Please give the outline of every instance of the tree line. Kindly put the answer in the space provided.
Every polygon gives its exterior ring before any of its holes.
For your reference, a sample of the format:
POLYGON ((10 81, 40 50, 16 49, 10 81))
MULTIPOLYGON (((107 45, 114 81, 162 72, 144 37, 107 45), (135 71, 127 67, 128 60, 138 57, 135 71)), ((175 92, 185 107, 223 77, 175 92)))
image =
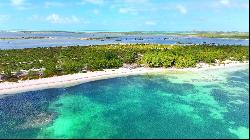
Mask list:
POLYGON ((124 45, 109 45, 83 46, 56 47, 40 48, 15 49, 11 50, 0 50, 0 80, 5 81, 15 81, 19 79, 32 79, 44 77, 49 77, 59 75, 71 74, 81 72, 92 71, 122 67, 124 63, 127 64, 137 64, 138 66, 159 67, 175 67, 180 68, 191 67, 195 67, 198 62, 215 63, 216 59, 221 61, 229 59, 230 60, 243 61, 249 59, 249 47, 237 45, 220 45, 218 46, 205 44, 201 45, 180 46, 176 45, 139 44, 128 44, 124 45), (22 73, 25 69, 27 74, 22 73))

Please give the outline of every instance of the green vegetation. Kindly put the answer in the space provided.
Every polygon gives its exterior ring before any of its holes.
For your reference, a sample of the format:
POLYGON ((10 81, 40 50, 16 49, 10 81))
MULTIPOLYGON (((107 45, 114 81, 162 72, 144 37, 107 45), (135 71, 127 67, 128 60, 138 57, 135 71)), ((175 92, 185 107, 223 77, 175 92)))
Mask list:
POLYGON ((249 39, 249 33, 245 33, 231 32, 199 32, 196 34, 193 35, 196 36, 202 37, 215 38, 227 38, 242 39, 249 39))
POLYGON ((106 45, 83 47, 79 46, 63 47, 37 48, 6 50, 0 50, 0 80, 5 81, 15 81, 18 79, 33 79, 41 77, 50 77, 56 75, 61 75, 81 72, 101 70, 105 69, 122 67, 124 63, 129 64, 133 64, 135 63, 139 65, 153 67, 172 67, 174 66, 179 68, 190 67, 194 67, 198 62, 215 63, 215 58, 222 61, 228 59, 241 61, 249 59, 249 47, 243 46, 230 46, 226 45, 220 46, 204 45, 182 46, 160 45, 151 45, 139 44, 131 45, 127 45, 106 45), (25 74, 21 71, 25 69, 27 74, 25 74))
POLYGON ((123 32, 125 33, 120 32, 121 34, 130 35, 135 35, 133 34, 142 35, 171 35, 186 36, 190 36, 188 35, 199 37, 216 38, 226 38, 243 39, 249 39, 249 33, 247 32, 210 32, 202 31, 186 32, 172 32, 156 31, 146 32, 140 31, 136 31, 138 32, 123 32))

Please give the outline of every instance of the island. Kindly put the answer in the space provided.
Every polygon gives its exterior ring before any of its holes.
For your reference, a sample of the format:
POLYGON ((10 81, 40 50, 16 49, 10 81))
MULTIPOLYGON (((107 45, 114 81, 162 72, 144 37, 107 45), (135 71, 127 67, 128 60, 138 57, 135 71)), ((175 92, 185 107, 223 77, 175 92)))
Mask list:
POLYGON ((0 50, 0 93, 4 94, 17 93, 23 91, 61 87, 93 81, 97 80, 129 75, 137 75, 156 72, 162 72, 167 70, 184 71, 193 71, 203 69, 228 67, 238 65, 248 65, 249 53, 249 47, 236 45, 225 45, 215 46, 210 44, 196 45, 171 45, 149 44, 118 44, 116 45, 79 46, 40 48, 17 49, 9 50, 0 50))

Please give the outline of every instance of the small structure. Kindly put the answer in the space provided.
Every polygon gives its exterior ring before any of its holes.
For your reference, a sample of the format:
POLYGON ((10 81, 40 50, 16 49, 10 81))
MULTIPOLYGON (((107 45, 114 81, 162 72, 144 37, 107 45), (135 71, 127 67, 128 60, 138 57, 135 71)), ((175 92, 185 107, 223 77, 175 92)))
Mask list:
POLYGON ((2 82, 4 77, 4 75, 2 74, 0 74, 0 82, 2 82))
POLYGON ((19 78, 19 77, 23 77, 28 75, 29 71, 25 70, 21 70, 17 72, 16 71, 15 76, 19 78))
POLYGON ((224 60, 226 61, 222 61, 222 63, 227 64, 229 64, 233 62, 230 60, 224 60))
POLYGON ((200 62, 196 64, 196 67, 199 68, 203 68, 209 65, 204 62, 200 62))
POLYGON ((132 64, 123 64, 123 67, 121 68, 134 69, 139 67, 139 65, 135 63, 134 63, 132 64))

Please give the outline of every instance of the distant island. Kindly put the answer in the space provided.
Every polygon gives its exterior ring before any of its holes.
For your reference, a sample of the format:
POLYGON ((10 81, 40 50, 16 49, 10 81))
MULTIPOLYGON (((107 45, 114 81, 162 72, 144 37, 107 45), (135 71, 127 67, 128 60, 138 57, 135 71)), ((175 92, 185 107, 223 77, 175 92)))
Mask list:
MULTIPOLYGON (((31 34, 48 33, 68 33, 81 34, 85 33, 106 34, 116 35, 114 34, 125 35, 159 35, 176 36, 174 35, 183 36, 204 37, 209 38, 221 38, 240 39, 249 39, 249 32, 223 32, 218 31, 214 32, 210 31, 185 31, 181 32, 157 31, 139 31, 121 32, 117 32, 99 31, 92 32, 90 31, 79 32, 67 31, 16 31, 18 32, 33 35, 31 34)), ((28 36, 30 37, 16 38, 10 38, 0 37, 0 40, 9 39, 46 39, 50 37, 44 37, 28 36)), ((3 32, 10 32, 8 31, 0 31, 3 32)), ((90 40, 92 40, 91 38, 90 40)))
POLYGON ((195 31, 189 32, 191 31, 181 32, 172 32, 156 31, 136 31, 132 32, 126 32, 123 34, 128 34, 126 35, 133 34, 140 34, 157 35, 172 35, 189 36, 199 37, 216 38, 226 38, 243 39, 249 39, 249 32, 222 32, 218 31, 214 32, 208 31, 195 31))

